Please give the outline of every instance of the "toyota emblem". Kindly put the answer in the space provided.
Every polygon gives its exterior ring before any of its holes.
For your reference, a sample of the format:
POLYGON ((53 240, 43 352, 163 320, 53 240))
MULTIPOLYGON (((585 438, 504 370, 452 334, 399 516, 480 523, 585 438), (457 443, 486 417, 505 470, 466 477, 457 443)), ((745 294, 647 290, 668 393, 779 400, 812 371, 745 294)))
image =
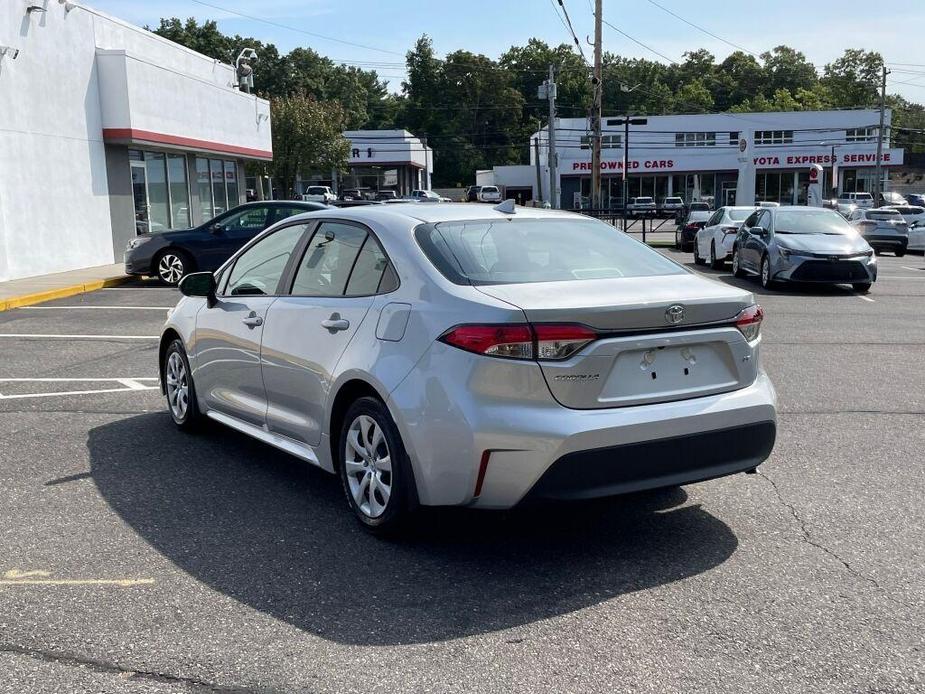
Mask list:
POLYGON ((684 307, 680 305, 672 305, 665 310, 665 320, 670 324, 678 324, 684 319, 684 307))

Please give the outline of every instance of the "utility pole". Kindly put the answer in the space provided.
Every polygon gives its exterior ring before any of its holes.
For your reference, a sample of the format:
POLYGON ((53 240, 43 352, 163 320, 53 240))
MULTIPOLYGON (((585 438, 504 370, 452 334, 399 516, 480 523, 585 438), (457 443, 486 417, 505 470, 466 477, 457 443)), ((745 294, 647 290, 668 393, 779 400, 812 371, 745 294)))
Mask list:
POLYGON ((542 187, 541 168, 539 154, 539 137, 535 137, 533 142, 534 148, 534 156, 536 172, 536 185, 537 197, 536 202, 542 203, 543 201, 542 187))
POLYGON ((629 125, 647 125, 647 118, 630 118, 628 110, 623 118, 607 119, 607 127, 623 125, 624 129, 623 145, 624 149, 622 170, 623 176, 622 194, 623 196, 623 231, 628 230, 628 212, 627 208, 628 184, 629 154, 629 125))
POLYGON ((601 191, 601 149, 602 141, 601 124, 602 92, 602 0, 595 0, 594 68, 592 81, 593 93, 592 120, 591 125, 593 134, 592 145, 591 203, 592 209, 601 209, 603 205, 601 191))
POLYGON ((882 76, 880 94, 880 111, 879 126, 877 144, 876 171, 876 175, 874 199, 874 205, 879 207, 882 188, 882 165, 881 160, 883 149, 884 134, 885 114, 885 101, 886 79, 889 72, 884 64, 882 67, 882 76))
POLYGON ((555 107, 556 91, 556 84, 554 80, 554 69, 552 65, 549 65, 549 76, 546 85, 546 95, 548 100, 549 112, 548 158, 549 176, 549 201, 552 208, 556 209, 560 206, 556 193, 556 178, 557 158, 555 133, 556 123, 555 107))

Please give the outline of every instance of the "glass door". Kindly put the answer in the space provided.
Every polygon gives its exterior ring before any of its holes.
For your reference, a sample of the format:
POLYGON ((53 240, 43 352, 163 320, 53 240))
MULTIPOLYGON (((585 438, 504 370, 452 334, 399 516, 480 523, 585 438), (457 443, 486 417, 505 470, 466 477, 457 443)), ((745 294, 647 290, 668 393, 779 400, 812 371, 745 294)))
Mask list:
POLYGON ((136 234, 146 233, 149 229, 149 208, 147 196, 146 174, 145 165, 143 160, 139 161, 131 160, 131 175, 135 216, 135 222, 136 234))

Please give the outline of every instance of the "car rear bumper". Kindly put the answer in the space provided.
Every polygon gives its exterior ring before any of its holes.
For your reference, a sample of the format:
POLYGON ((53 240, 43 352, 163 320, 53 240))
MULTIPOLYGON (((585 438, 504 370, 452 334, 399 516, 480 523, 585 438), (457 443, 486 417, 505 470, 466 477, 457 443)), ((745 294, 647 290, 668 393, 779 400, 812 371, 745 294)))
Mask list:
POLYGON ((703 481, 752 469, 767 459, 773 448, 776 436, 776 423, 771 420, 730 428, 688 434, 655 440, 573 452, 560 457, 545 472, 524 498, 525 502, 544 500, 572 500, 614 495, 662 487, 703 481))
POLYGON ((754 468, 768 456, 773 442, 773 426, 756 439, 757 426, 776 422, 776 397, 772 383, 763 372, 747 387, 725 393, 655 404, 591 409, 565 408, 553 399, 537 362, 514 363, 510 360, 490 360, 439 344, 391 394, 388 403, 409 453, 422 505, 467 505, 489 509, 511 508, 526 498, 536 486, 536 497, 561 498, 596 496, 691 482, 754 468), (564 473, 553 472, 538 486, 548 470, 587 465, 586 480, 573 489, 564 473), (688 446, 697 446, 697 453, 688 464, 678 458, 688 446), (712 432, 722 432, 713 437, 697 438, 712 432), (425 365, 440 366, 438 374, 425 365), (732 449, 710 447, 715 443, 732 449))
POLYGON ((883 234, 870 234, 863 237, 872 248, 879 250, 905 250, 908 246, 908 237, 904 236, 883 234))

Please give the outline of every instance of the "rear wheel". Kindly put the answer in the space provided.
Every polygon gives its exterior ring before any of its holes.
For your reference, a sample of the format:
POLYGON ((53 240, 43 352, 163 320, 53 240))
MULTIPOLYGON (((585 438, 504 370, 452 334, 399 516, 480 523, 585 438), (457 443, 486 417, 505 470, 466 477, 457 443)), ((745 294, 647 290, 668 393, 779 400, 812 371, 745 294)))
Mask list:
POLYGON ((710 255, 710 265, 712 269, 718 270, 723 268, 724 264, 724 259, 718 259, 716 254, 715 241, 711 242, 710 255))
POLYGON ((740 256, 738 247, 733 248, 732 269, 734 277, 739 278, 744 278, 746 274, 741 266, 740 256))
POLYGON ((381 401, 372 397, 362 397, 352 404, 344 417, 339 439, 339 471, 348 504, 359 522, 368 530, 377 534, 392 532, 400 527, 410 512, 411 487, 413 481, 406 453, 396 426, 387 409, 381 401))
POLYGON ((854 283, 852 286, 855 292, 860 293, 867 293, 870 289, 872 285, 868 282, 869 283, 854 283))
POLYGON ((700 257, 699 252, 699 244, 696 238, 693 245, 693 249, 694 263, 697 265, 701 265, 705 264, 704 259, 700 257))
POLYGON ((895 252, 895 256, 899 258, 904 257, 905 253, 906 255, 906 251, 905 249, 901 249, 896 251, 895 252))

